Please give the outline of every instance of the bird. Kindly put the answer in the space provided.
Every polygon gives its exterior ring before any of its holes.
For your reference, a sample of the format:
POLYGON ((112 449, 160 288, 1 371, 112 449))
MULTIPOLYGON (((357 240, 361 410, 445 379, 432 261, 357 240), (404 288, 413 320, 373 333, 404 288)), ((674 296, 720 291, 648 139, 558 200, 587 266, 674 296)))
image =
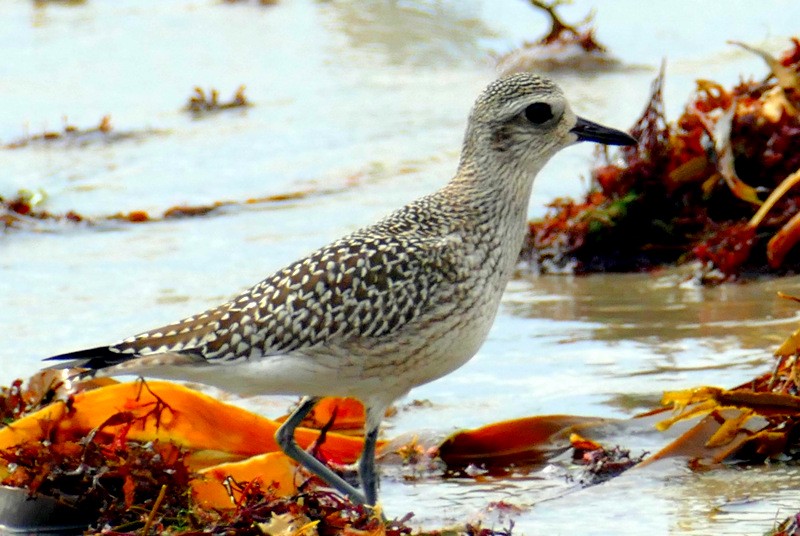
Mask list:
POLYGON ((85 376, 109 376, 126 374, 202 383, 245 396, 274 394, 302 396, 298 405, 274 435, 283 452, 356 504, 377 507, 379 478, 375 469, 375 454, 380 424, 387 408, 413 388, 449 374, 472 358, 484 342, 498 310, 503 292, 517 263, 527 228, 527 214, 534 178, 554 154, 582 140, 609 145, 635 145, 638 141, 628 134, 576 116, 561 89, 551 79, 532 73, 518 73, 492 81, 476 100, 469 115, 457 170, 451 180, 438 190, 409 203, 375 223, 343 237, 286 266, 220 306, 115 343, 49 357, 55 368, 78 368, 85 376), (358 463, 360 490, 296 444, 294 430, 324 396, 355 397, 363 403, 366 410, 364 444, 358 463))

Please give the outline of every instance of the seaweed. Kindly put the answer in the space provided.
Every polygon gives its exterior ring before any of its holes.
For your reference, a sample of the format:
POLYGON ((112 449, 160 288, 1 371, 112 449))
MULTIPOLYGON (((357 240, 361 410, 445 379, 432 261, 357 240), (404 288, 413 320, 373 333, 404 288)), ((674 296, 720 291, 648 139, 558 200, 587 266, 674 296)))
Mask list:
POLYGON ((565 3, 563 0, 556 0, 548 4, 541 0, 529 0, 532 6, 544 11, 549 16, 551 23, 550 31, 546 35, 540 39, 538 43, 542 45, 546 45, 556 43, 577 43, 585 52, 607 52, 607 48, 598 43, 594 36, 594 29, 588 25, 593 17, 590 14, 587 18, 576 25, 572 25, 565 23, 561 17, 556 13, 556 8, 565 3))
POLYGON ((0 229, 10 230, 26 228, 35 222, 47 222, 59 224, 82 224, 86 226, 96 226, 109 222, 123 222, 136 224, 161 222, 168 220, 198 217, 215 214, 226 208, 265 204, 272 204, 301 199, 318 195, 324 195, 350 188, 352 183, 341 187, 333 187, 322 189, 310 188, 265 196, 248 198, 243 200, 221 200, 206 204, 196 205, 187 204, 170 207, 160 214, 152 214, 144 210, 135 210, 127 212, 118 212, 94 217, 90 217, 73 210, 60 214, 54 213, 40 207, 46 202, 46 195, 41 192, 20 191, 16 197, 7 200, 0 196, 0 229))
POLYGON ((595 30, 592 24, 593 12, 576 24, 568 24, 557 12, 558 7, 566 3, 564 0, 554 0, 549 3, 542 0, 528 0, 533 7, 544 12, 550 20, 550 30, 541 38, 532 42, 526 42, 518 49, 498 57, 498 71, 505 75, 517 72, 546 70, 551 71, 562 69, 591 71, 616 69, 621 65, 620 61, 610 55, 606 47, 599 43, 595 36, 595 30))
POLYGON ((591 173, 592 188, 583 200, 556 199, 542 220, 531 222, 529 238, 522 254, 542 272, 605 272, 646 271, 665 265, 696 260, 701 262, 698 278, 708 283, 729 280, 745 275, 794 273, 800 270, 800 254, 791 248, 800 238, 800 222, 791 219, 800 212, 800 193, 793 186, 800 178, 800 82, 800 41, 793 39, 791 48, 778 60, 767 61, 772 70, 765 80, 745 80, 730 90, 710 80, 699 80, 694 94, 676 122, 666 121, 663 100, 664 68, 654 81, 647 107, 630 132, 640 141, 638 146, 622 148, 613 159, 604 147, 599 152, 600 161, 591 173))
POLYGON ((194 118, 197 118, 216 112, 240 108, 247 108, 253 106, 252 102, 248 100, 244 93, 245 89, 245 85, 241 85, 237 90, 232 98, 228 101, 219 101, 219 91, 212 88, 208 94, 200 87, 195 87, 193 94, 183 109, 192 114, 194 118))
MULTIPOLYGON (((161 409, 153 407, 153 411, 139 417, 127 412, 119 412, 84 437, 61 440, 56 439, 58 419, 41 421, 42 435, 40 440, 23 442, 0 451, 0 458, 5 466, 3 484, 27 489, 31 495, 39 494, 55 498, 80 510, 97 513, 97 527, 110 526, 126 531, 153 523, 153 512, 159 511, 158 525, 163 527, 166 520, 187 509, 189 504, 189 483, 192 475, 184 462, 184 452, 178 447, 168 443, 127 441, 127 433, 141 421, 155 416, 161 409), (117 427, 115 433, 106 433, 106 428, 117 427)), ((17 418, 43 405, 44 395, 39 403, 21 406, 17 401, 33 389, 22 390, 22 382, 17 380, 3 398, 7 406, 17 407, 11 415, 17 418)), ((67 414, 73 411, 70 397, 65 401, 67 414)))
MULTIPOLYGON (((307 479, 294 496, 277 492, 277 484, 262 482, 261 478, 238 482, 229 476, 225 483, 232 507, 222 509, 201 504, 195 482, 209 478, 209 474, 189 468, 191 450, 171 441, 137 439, 146 430, 158 431, 163 426, 178 438, 182 433, 173 426, 185 410, 180 393, 192 396, 190 391, 168 390, 156 382, 159 392, 169 393, 170 401, 164 400, 143 380, 133 389, 134 399, 117 398, 122 410, 110 411, 110 415, 86 434, 78 434, 77 423, 86 421, 90 413, 105 410, 90 402, 87 392, 80 401, 70 396, 56 403, 64 406, 62 412, 46 411, 53 398, 48 392, 63 385, 51 385, 42 393, 46 378, 56 374, 49 370, 41 379, 24 382, 18 380, 0 393, 6 423, 15 421, 43 407, 45 411, 37 421, 35 435, 0 450, 2 484, 25 489, 31 494, 51 497, 82 511, 96 513, 89 533, 130 534, 260 534, 276 520, 313 526, 315 535, 353 533, 402 535, 411 533, 404 520, 384 522, 376 512, 329 491, 317 488, 317 479, 307 479), (169 401, 178 403, 173 409, 169 401)), ((20 434, 25 434, 26 425, 11 425, 20 434)), ((131 390, 123 384, 115 384, 115 389, 131 390)))
POLYGON ((630 450, 618 446, 607 448, 596 442, 582 437, 577 434, 571 434, 570 441, 573 449, 572 458, 574 462, 585 466, 584 473, 580 480, 582 485, 587 487, 602 483, 618 476, 639 463, 646 457, 647 451, 638 456, 632 456, 630 450))
POLYGON ((56 144, 60 144, 66 147, 83 147, 97 143, 107 144, 134 139, 139 139, 146 136, 155 135, 163 135, 167 131, 155 129, 147 129, 139 131, 123 131, 115 130, 112 124, 110 115, 104 115, 96 127, 81 128, 64 120, 64 126, 61 131, 53 130, 46 130, 40 133, 27 135, 2 145, 6 149, 19 149, 29 147, 48 147, 56 144))

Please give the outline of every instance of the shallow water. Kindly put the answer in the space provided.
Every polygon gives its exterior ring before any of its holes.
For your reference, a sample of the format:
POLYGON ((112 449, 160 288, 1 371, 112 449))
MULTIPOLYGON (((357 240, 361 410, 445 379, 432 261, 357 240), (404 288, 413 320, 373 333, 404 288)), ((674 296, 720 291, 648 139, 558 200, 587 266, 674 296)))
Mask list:
MULTIPOLYGON (((474 96, 494 75, 493 58, 545 33, 545 19, 522 1, 285 1, 275 7, 207 1, 43 3, 8 0, 0 4, 0 74, 0 141, 5 143, 69 123, 89 129, 110 113, 116 131, 134 133, 134 139, 107 144, 33 146, 0 152, 0 196, 11 197, 21 188, 47 192, 47 210, 98 215, 141 209, 156 214, 178 203, 199 204, 313 189, 324 193, 293 201, 228 208, 213 216, 144 225, 105 223, 98 228, 46 224, 0 236, 0 322, 5 334, 0 350, 3 384, 36 371, 43 356, 111 341, 214 305, 310 250, 444 184, 455 168, 466 116, 474 96), (196 120, 180 110, 196 86, 219 89, 224 100, 242 83, 254 107, 196 120)), ((452 375, 413 391, 408 399, 429 399, 431 407, 405 409, 388 423, 388 436, 427 429, 439 433, 532 414, 568 413, 624 418, 657 404, 663 391, 709 384, 731 387, 769 369, 772 349, 798 325, 796 305, 775 298, 776 290, 798 294, 799 278, 704 289, 687 283, 681 272, 583 277, 536 277, 523 268, 509 288, 489 340, 470 363, 452 375)), ((383 481, 383 501, 391 516, 414 510, 418 524, 431 527, 480 516, 491 501, 505 500, 523 508, 515 523, 522 534, 737 534, 760 533, 800 507, 795 498, 800 471, 783 465, 697 474, 672 461, 628 474, 602 486, 578 491, 555 466, 543 472, 503 481, 427 480, 407 484, 390 472, 383 481)), ((642 110, 657 66, 667 58, 666 107, 673 118, 681 109, 697 77, 728 83, 767 72, 760 60, 724 43, 731 38, 780 52, 796 28, 800 7, 792 0, 728 2, 721 13, 688 1, 640 2, 596 3, 598 39, 623 61, 623 69, 602 74, 556 73, 580 115, 627 128, 642 110)), ((592 148, 578 145, 557 156, 537 180, 530 213, 537 216, 552 197, 581 194, 592 148)), ((647 434, 618 438, 626 446, 652 450, 667 438, 647 434)), ((568 21, 582 17, 593 4, 579 1, 563 10, 568 21)), ((274 411, 274 400, 259 406, 274 411)))

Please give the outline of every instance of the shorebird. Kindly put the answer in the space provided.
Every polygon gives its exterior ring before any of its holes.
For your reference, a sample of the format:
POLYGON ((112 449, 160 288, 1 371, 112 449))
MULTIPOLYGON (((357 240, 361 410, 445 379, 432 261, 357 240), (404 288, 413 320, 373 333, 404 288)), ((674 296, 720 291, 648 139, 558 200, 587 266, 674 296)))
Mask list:
POLYGON ((177 322, 139 334, 114 344, 58 355, 48 359, 67 361, 57 368, 78 367, 88 376, 129 374, 194 381, 242 394, 291 394, 305 397, 276 433, 276 440, 285 453, 356 503, 374 506, 377 502, 378 480, 374 465, 379 426, 388 406, 414 387, 436 379, 464 365, 479 349, 492 325, 506 285, 517 262, 526 232, 527 210, 534 177, 557 151, 582 140, 611 145, 633 145, 637 141, 627 134, 575 116, 558 85, 543 77, 523 72, 492 82, 477 99, 468 120, 458 169, 452 180, 438 191, 410 203, 377 222, 336 241, 283 268, 226 303, 177 322), (323 395, 360 398, 366 408, 365 441, 358 465, 361 489, 355 488, 295 443, 294 430, 323 395))

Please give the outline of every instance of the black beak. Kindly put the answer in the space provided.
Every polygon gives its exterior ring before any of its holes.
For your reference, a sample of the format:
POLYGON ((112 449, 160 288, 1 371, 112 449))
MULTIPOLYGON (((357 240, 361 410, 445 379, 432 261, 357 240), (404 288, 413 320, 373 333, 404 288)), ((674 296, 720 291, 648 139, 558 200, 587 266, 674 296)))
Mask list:
POLYGON ((635 145, 639 142, 628 134, 621 131, 600 125, 582 118, 578 116, 576 125, 570 131, 578 137, 578 141, 589 141, 596 142, 608 145, 635 145))

